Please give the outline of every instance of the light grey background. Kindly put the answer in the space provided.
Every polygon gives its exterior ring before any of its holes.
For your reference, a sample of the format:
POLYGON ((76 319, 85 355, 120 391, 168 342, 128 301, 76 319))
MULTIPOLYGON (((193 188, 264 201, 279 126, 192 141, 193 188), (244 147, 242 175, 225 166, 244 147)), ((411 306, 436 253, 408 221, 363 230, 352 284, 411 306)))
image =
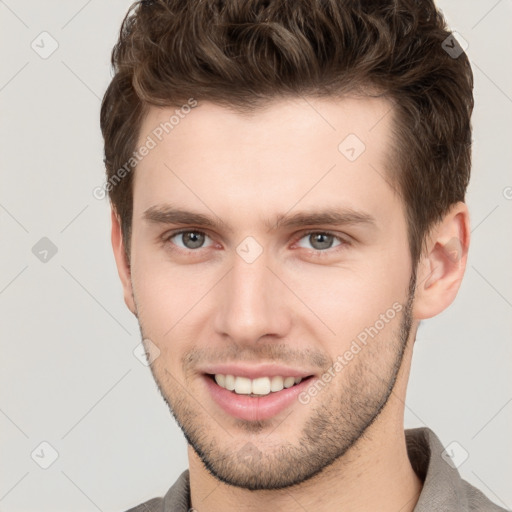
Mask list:
MULTIPOLYGON (((0 0, 0 167, 2 175, 0 194, 1 257, 0 274, 1 347, 0 416, 0 511, 121 511, 154 496, 162 496, 187 465, 185 441, 157 391, 149 370, 132 353, 140 341, 137 323, 125 307, 110 245, 108 202, 95 199, 91 190, 103 183, 102 142, 99 127, 99 103, 110 77, 109 58, 121 22, 130 0, 42 1, 0 0), (31 248, 43 237, 49 238, 59 251, 45 263, 36 257, 31 248), (53 41, 40 33, 46 30, 60 46, 45 60, 31 48, 32 41, 40 53, 49 52, 53 41), (44 440, 58 452, 58 459, 46 470, 38 465, 51 462, 51 450, 44 440)), ((451 24, 466 40, 475 75, 474 164, 468 199, 473 224, 472 243, 466 276, 457 300, 444 314, 421 325, 416 345, 406 409, 405 427, 428 426, 459 454, 465 449, 469 455, 458 471, 502 507, 512 508, 512 383, 510 379, 512 347, 512 240, 510 227, 512 210, 511 139, 512 107, 512 0, 443 0, 438 2, 451 24)))

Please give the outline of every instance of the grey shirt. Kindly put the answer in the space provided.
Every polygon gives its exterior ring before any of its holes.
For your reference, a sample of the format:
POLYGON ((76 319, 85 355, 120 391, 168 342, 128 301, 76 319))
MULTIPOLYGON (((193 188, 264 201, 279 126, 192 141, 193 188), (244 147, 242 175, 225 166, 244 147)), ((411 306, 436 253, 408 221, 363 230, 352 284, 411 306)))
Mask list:
MULTIPOLYGON (((471 511, 490 512, 506 511, 493 503, 480 491, 461 478, 459 471, 441 457, 444 449, 440 441, 433 431, 427 428, 418 428, 405 430, 408 454, 412 467, 423 482, 423 487, 414 512, 467 512, 471 511)), ((189 481, 189 471, 185 470, 163 498, 154 498, 126 512, 188 512, 191 507, 189 481)))

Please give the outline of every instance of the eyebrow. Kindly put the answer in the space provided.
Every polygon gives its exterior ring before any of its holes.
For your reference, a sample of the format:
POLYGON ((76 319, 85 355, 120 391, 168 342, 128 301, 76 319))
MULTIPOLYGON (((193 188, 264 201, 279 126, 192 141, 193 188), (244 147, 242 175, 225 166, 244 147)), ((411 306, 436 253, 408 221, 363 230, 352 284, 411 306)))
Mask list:
MULTIPOLYGON (((297 212, 292 214, 278 214, 274 221, 266 220, 265 225, 269 231, 274 231, 280 228, 291 228, 309 225, 356 225, 361 224, 376 227, 376 219, 368 213, 348 208, 335 208, 322 210, 297 212)), ((153 206, 144 211, 143 219, 154 224, 175 224, 192 225, 200 227, 233 232, 233 228, 215 215, 211 216, 200 213, 174 207, 170 205, 162 205, 160 206, 153 206)))
POLYGON ((299 212, 292 214, 282 214, 277 216, 275 223, 268 227, 270 231, 281 227, 288 228, 298 227, 306 225, 347 225, 364 224, 372 226, 376 225, 376 219, 368 213, 351 209, 329 209, 325 210, 308 212, 299 212))
POLYGON ((217 229, 221 228, 232 233, 232 229, 217 216, 211 217, 202 213, 194 212, 183 209, 173 207, 169 205, 153 206, 147 209, 143 214, 143 218, 151 223, 160 224, 174 224, 195 225, 207 228, 217 229))

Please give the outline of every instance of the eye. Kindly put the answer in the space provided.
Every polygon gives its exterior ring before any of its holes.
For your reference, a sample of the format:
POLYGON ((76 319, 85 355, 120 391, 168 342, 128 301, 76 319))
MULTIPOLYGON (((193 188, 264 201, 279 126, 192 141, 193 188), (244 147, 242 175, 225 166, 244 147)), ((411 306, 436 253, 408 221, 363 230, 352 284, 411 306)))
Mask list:
POLYGON ((327 232, 310 232, 305 234, 304 234, 297 244, 301 247, 308 248, 308 249, 312 247, 315 250, 320 251, 324 251, 340 245, 345 242, 341 238, 337 236, 327 232), (306 243, 309 243, 311 247, 305 246, 302 240, 306 240, 306 243))
POLYGON ((189 231, 182 231, 172 234, 165 239, 171 242, 179 247, 183 249, 187 249, 191 250, 198 249, 203 247, 206 240, 208 239, 212 240, 205 233, 200 231, 191 230, 189 231))

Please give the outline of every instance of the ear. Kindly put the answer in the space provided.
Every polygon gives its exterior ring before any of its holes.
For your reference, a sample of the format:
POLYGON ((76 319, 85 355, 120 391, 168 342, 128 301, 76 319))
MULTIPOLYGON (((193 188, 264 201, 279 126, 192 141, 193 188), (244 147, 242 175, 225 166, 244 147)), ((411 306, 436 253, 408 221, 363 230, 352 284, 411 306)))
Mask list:
POLYGON ((459 202, 453 206, 440 223, 435 226, 429 234, 424 252, 418 264, 416 289, 413 313, 415 319, 425 319, 435 316, 444 310, 452 303, 456 296, 462 280, 466 266, 470 239, 469 212, 465 203, 459 202))
POLYGON ((130 265, 127 259, 122 233, 120 220, 113 206, 111 209, 111 219, 112 223, 111 238, 112 245, 119 276, 123 287, 124 297, 125 302, 130 311, 136 316, 137 316, 132 287, 131 278, 131 272, 130 265))

